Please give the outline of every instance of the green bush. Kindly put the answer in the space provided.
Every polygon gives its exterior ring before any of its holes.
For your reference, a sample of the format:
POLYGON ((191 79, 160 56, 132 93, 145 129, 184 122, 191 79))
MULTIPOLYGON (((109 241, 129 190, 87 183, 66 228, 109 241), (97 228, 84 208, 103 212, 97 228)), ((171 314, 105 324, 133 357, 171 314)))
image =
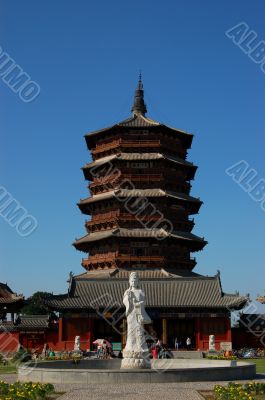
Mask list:
POLYGON ((28 349, 21 347, 15 354, 13 357, 12 362, 24 362, 29 361, 32 357, 31 353, 28 349))

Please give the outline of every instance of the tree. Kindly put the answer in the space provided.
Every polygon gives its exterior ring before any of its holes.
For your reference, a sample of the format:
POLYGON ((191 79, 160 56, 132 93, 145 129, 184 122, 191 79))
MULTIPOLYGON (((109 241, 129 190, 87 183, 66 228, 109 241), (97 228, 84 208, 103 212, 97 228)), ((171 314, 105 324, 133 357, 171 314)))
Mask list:
POLYGON ((45 300, 49 298, 52 294, 47 292, 43 292, 37 291, 39 292, 36 292, 30 297, 26 300, 26 305, 22 308, 21 313, 21 314, 28 315, 45 315, 50 314, 50 311, 48 307, 45 303, 45 300))

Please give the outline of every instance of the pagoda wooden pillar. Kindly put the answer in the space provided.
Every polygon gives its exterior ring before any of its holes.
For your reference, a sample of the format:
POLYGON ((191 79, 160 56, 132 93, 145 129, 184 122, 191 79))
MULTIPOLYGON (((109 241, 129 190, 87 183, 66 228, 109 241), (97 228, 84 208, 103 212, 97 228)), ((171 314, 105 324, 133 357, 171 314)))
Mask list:
POLYGON ((168 319, 164 318, 162 320, 162 342, 163 344, 167 344, 167 320, 168 319))
POLYGON ((228 342, 232 342, 231 326, 230 318, 227 317, 226 320, 226 339, 228 342))
POLYGON ((63 317, 62 317, 60 318, 59 319, 59 325, 58 336, 58 340, 60 344, 63 340, 63 317))
POLYGON ((93 341, 97 338, 95 338, 93 336, 93 329, 94 323, 92 322, 94 322, 92 318, 90 316, 88 319, 88 345, 89 351, 91 350, 93 341))
POLYGON ((195 338, 196 344, 195 342, 196 349, 201 349, 200 343, 200 339, 201 335, 200 332, 201 328, 200 319, 198 316, 196 319, 195 317, 195 338))

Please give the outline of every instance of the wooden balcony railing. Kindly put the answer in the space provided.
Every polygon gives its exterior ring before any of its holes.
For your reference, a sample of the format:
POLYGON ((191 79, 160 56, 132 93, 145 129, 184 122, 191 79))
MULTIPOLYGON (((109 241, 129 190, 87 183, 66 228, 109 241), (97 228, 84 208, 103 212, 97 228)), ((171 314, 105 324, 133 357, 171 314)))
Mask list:
POLYGON ((162 189, 174 191, 188 194, 190 190, 190 184, 186 182, 178 185, 175 177, 168 176, 167 178, 162 174, 154 174, 150 175, 142 174, 136 174, 132 175, 128 174, 124 174, 114 178, 101 180, 97 180, 89 184, 89 188, 92 194, 103 193, 112 190, 118 189, 122 183, 130 181, 135 187, 137 189, 160 187, 162 189), (145 184, 147 186, 141 186, 145 184))
POLYGON ((177 218, 173 215, 167 215, 167 213, 162 213, 162 217, 160 213, 148 214, 143 213, 139 215, 135 215, 131 213, 127 212, 123 212, 119 210, 112 211, 102 214, 94 214, 91 220, 86 221, 86 227, 90 228, 90 227, 106 223, 118 222, 138 222, 136 221, 143 222, 154 222, 158 221, 162 219, 169 219, 175 227, 175 230, 186 230, 191 231, 194 225, 194 220, 184 220, 181 218, 177 218))
POLYGON ((164 261, 172 262, 180 264, 192 265, 196 264, 196 258, 190 258, 190 260, 186 259, 166 257, 161 255, 145 255, 139 256, 128 254, 119 254, 115 253, 110 253, 103 255, 104 254, 99 254, 91 256, 87 259, 82 259, 82 264, 86 264, 86 265, 95 263, 110 262, 116 260, 130 262, 166 262, 164 261))
POLYGON ((125 255, 119 255, 118 258, 119 261, 132 262, 164 262, 166 257, 157 255, 149 256, 143 256, 125 255))
POLYGON ((88 267, 92 264, 101 263, 110 263, 114 261, 131 262, 163 262, 165 261, 165 257, 156 255, 157 256, 145 256, 123 255, 112 255, 108 254, 103 256, 104 255, 97 255, 91 256, 90 255, 88 259, 82 259, 82 266, 84 267, 88 267))
POLYGON ((125 262, 129 264, 133 262, 140 263, 151 263, 149 264, 156 263, 163 264, 167 263, 182 269, 193 269, 196 264, 196 258, 191 258, 190 260, 186 259, 167 257, 160 255, 147 255, 139 256, 127 254, 120 255, 122 254, 110 253, 103 255, 98 254, 90 257, 86 259, 82 259, 82 266, 87 269, 91 267, 91 265, 110 263, 110 264, 116 261, 125 262))
POLYGON ((112 149, 120 147, 121 149, 126 148, 157 148, 162 147, 167 148, 170 150, 180 151, 180 149, 179 144, 174 142, 175 141, 159 140, 130 140, 118 139, 105 143, 101 143, 97 144, 95 148, 91 150, 93 155, 97 155, 99 153, 108 151, 112 149))
POLYGON ((103 151, 105 151, 118 147, 120 144, 121 139, 117 139, 119 140, 114 140, 108 143, 97 144, 96 146, 97 147, 91 150, 92 154, 95 155, 103 151))
POLYGON ((106 220, 111 219, 116 217, 120 214, 119 210, 115 211, 111 211, 98 214, 93 214, 92 220, 86 222, 95 222, 103 220, 101 219, 106 220))
POLYGON ((89 186, 90 188, 93 187, 101 185, 107 185, 112 182, 115 182, 121 175, 121 173, 116 173, 118 174, 103 177, 97 178, 96 178, 91 182, 89 186))

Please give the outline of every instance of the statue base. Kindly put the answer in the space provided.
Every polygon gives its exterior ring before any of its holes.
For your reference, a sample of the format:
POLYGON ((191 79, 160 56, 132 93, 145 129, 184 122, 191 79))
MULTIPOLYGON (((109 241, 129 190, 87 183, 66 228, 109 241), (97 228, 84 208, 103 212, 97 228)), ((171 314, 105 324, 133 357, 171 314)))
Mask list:
POLYGON ((209 356, 213 356, 218 355, 218 352, 214 349, 209 349, 207 353, 209 356))
POLYGON ((80 350, 75 350, 71 351, 71 356, 81 356, 83 354, 81 350, 79 349, 80 350))
POLYGON ((123 358, 121 364, 121 369, 150 369, 151 367, 150 359, 149 354, 148 352, 142 352, 126 351, 126 349, 123 353, 123 358))

